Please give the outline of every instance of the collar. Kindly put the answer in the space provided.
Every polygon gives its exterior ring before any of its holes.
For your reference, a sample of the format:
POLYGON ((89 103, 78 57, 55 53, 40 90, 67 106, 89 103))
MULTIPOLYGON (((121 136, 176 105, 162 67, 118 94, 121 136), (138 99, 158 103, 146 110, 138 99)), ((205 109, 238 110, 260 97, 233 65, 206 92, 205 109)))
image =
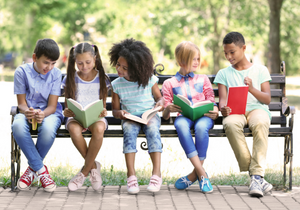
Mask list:
POLYGON ((175 78, 179 81, 183 78, 192 77, 193 78, 194 77, 194 73, 192 72, 191 72, 188 74, 184 76, 182 75, 178 72, 177 72, 175 76, 175 78))
POLYGON ((46 77, 46 75, 43 75, 37 72, 34 68, 34 61, 32 64, 32 70, 33 78, 35 78, 39 76, 40 78, 45 79, 46 77))

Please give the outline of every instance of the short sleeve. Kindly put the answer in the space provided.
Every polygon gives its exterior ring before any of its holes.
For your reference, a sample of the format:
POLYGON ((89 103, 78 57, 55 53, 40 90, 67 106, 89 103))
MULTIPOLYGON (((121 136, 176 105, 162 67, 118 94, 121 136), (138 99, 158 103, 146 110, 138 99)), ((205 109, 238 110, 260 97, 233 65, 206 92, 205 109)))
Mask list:
POLYGON ((269 72, 266 66, 263 66, 263 68, 261 68, 259 79, 260 80, 260 84, 261 84, 267 81, 271 81, 272 80, 269 72))
POLYGON ((67 74, 63 79, 61 83, 61 88, 65 88, 66 84, 67 74))
POLYGON ((215 78, 213 83, 217 85, 219 84, 223 84, 223 85, 227 86, 227 84, 225 76, 223 71, 221 69, 217 74, 215 78))
POLYGON ((14 94, 26 94, 26 85, 27 83, 25 77, 26 79, 26 76, 22 68, 23 67, 18 67, 15 72, 14 77, 14 94))
MULTIPOLYGON (((51 95, 55 95, 60 96, 61 94, 61 87, 62 75, 60 70, 59 69, 55 69, 55 72, 53 78, 53 83, 52 90, 50 92, 51 95)), ((54 70, 53 68, 52 72, 54 70)))
POLYGON ((156 83, 158 83, 158 77, 154 75, 152 75, 149 82, 150 87, 151 87, 156 83))

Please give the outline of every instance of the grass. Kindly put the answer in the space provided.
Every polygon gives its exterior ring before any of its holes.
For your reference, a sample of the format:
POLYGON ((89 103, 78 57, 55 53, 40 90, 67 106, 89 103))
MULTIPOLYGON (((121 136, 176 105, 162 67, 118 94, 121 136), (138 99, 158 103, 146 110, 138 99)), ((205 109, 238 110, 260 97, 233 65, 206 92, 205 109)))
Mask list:
MULTIPOLYGON (((250 184, 250 179, 247 173, 235 173, 231 172, 228 174, 214 174, 209 177, 212 185, 228 185, 241 186, 250 184)), ((103 185, 112 185, 117 186, 122 185, 126 185, 126 171, 114 169, 113 164, 108 168, 102 167, 101 173, 103 181, 103 185)), ((70 180, 79 170, 79 169, 68 165, 66 166, 59 166, 51 168, 50 172, 51 176, 54 180, 58 186, 67 186, 70 180)), ((283 186, 283 171, 270 168, 265 170, 265 179, 274 186, 274 190, 282 190, 286 191, 288 188, 288 181, 286 182, 286 186, 283 186)), ((10 177, 10 167, 7 166, 0 168, 0 186, 5 188, 10 186, 11 182, 10 177)), ((142 169, 138 169, 136 172, 139 181, 139 185, 148 185, 151 174, 151 170, 146 168, 142 169)), ((293 186, 300 186, 300 167, 295 167, 297 168, 293 168, 293 186)), ((163 184, 168 185, 174 184, 179 177, 163 176, 163 184)), ((91 186, 89 179, 86 179, 84 185, 87 186, 91 186)), ((37 181, 32 185, 37 186, 37 181)), ((195 184, 198 185, 197 181, 195 184)))

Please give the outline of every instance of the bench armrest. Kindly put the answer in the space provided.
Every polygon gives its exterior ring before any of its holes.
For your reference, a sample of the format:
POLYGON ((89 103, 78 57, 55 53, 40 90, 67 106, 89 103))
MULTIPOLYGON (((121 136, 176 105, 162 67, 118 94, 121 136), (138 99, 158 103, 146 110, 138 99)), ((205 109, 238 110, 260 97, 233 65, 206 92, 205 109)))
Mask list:
POLYGON ((12 106, 11 108, 10 115, 15 116, 18 112, 18 107, 16 106, 12 106))

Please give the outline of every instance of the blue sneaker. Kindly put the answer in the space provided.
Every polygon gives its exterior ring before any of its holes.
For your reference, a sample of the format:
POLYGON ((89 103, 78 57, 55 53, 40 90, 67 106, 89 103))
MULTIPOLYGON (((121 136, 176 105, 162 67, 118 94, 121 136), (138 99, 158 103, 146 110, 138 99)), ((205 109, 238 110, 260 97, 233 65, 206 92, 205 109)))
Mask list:
POLYGON ((187 188, 189 188, 189 186, 193 184, 196 180, 193 182, 189 180, 187 176, 185 176, 180 178, 175 182, 175 186, 174 184, 175 188, 177 188, 179 190, 183 190, 187 188))
POLYGON ((203 178, 205 177, 201 176, 201 181, 199 182, 200 190, 204 193, 209 193, 213 192, 213 188, 208 178, 203 178))

